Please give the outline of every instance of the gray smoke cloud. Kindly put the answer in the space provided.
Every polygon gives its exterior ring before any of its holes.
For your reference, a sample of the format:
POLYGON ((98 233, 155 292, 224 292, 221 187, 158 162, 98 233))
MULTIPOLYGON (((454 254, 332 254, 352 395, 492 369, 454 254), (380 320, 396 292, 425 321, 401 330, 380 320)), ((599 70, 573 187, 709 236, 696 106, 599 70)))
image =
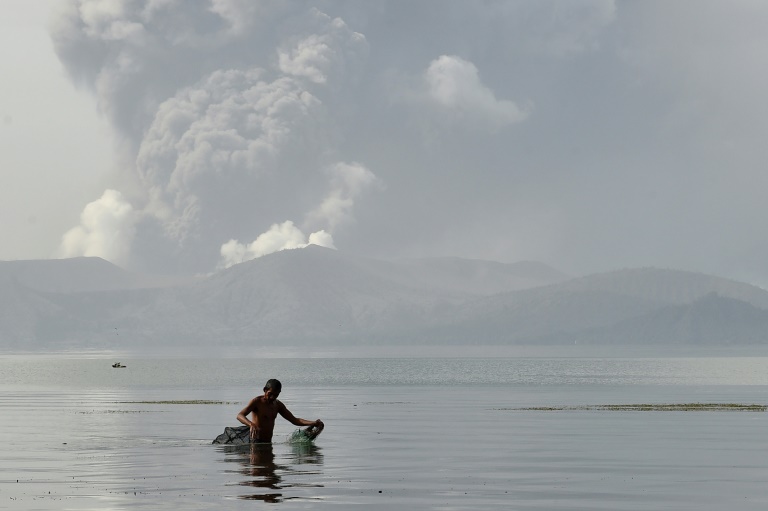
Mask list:
POLYGON ((218 267, 223 268, 281 250, 305 247, 310 244, 336 249, 331 233, 346 222, 353 221, 353 208, 356 200, 367 189, 380 183, 372 172, 358 163, 339 162, 327 168, 326 172, 329 176, 330 189, 327 195, 317 207, 306 215, 304 231, 289 220, 279 224, 274 224, 265 232, 259 235, 253 242, 245 244, 233 239, 221 246, 221 258, 218 267), (326 228, 312 232, 308 235, 303 234, 305 230, 316 228, 318 225, 326 228))
POLYGON ((129 264, 128 256, 130 252, 130 248, 136 233, 137 218, 133 207, 118 190, 107 189, 100 198, 86 205, 80 217, 80 225, 68 231, 64 235, 57 255, 61 257, 92 256, 97 256, 105 258, 118 264, 129 264))
POLYGON ((74 0, 67 4, 51 31, 59 54, 73 78, 86 83, 93 91, 102 110, 123 138, 128 158, 124 164, 139 186, 130 198, 112 189, 83 210, 81 224, 65 234, 60 250, 61 255, 99 255, 116 262, 130 263, 135 238, 143 238, 143 250, 163 244, 172 249, 166 254, 181 258, 194 270, 211 269, 211 255, 220 252, 219 268, 276 250, 316 243, 333 248, 332 232, 353 216, 352 204, 377 177, 361 164, 346 164, 334 142, 340 135, 331 106, 337 96, 346 94, 369 50, 365 36, 350 29, 342 19, 329 16, 313 6, 275 6, 269 3, 212 0, 195 2, 74 0), (304 215, 317 230, 305 236, 290 218, 304 215), (268 225, 272 226, 246 248, 235 240, 268 225), (331 190, 326 197, 320 195, 324 178, 331 190), (308 205, 314 195, 317 206, 308 205))
POLYGON ((483 84, 479 76, 478 70, 474 64, 457 56, 444 55, 432 61, 424 74, 427 98, 439 108, 450 114, 441 121, 469 125, 485 124, 493 129, 497 129, 513 123, 522 121, 528 117, 530 106, 522 108, 510 100, 499 100, 489 88, 483 84))
POLYGON ((767 244, 763 232, 767 120, 764 96, 768 77, 761 59, 768 47, 768 7, 762 2, 616 2, 609 0, 523 0, 475 2, 444 0, 361 2, 356 0, 270 1, 246 0, 64 0, 50 30, 57 54, 74 82, 89 90, 120 142, 116 165, 121 171, 83 206, 80 222, 62 237, 61 253, 101 255, 125 265, 153 271, 210 271, 272 251, 314 243, 375 257, 450 255, 510 261, 535 258, 575 274, 631 266, 677 267, 766 282, 767 244))

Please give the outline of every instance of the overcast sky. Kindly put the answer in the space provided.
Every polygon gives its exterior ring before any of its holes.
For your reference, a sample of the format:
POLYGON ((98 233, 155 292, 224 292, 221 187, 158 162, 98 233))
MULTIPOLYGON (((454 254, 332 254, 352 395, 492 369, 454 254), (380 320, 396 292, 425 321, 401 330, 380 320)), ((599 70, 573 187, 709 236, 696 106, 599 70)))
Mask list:
POLYGON ((155 272, 208 272, 280 249, 315 243, 353 253, 385 258, 449 255, 503 261, 538 260, 575 275, 628 267, 652 266, 693 270, 735 278, 768 287, 768 168, 768 4, 761 1, 421 1, 415 2, 196 0, 0 0, 0 260, 96 255, 131 269, 155 272))

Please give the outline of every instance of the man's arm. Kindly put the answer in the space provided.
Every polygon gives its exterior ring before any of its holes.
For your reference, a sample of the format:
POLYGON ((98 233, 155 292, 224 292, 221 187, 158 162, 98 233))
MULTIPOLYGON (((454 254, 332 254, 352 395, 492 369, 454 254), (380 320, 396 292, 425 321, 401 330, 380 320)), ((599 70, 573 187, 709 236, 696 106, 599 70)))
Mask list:
POLYGON ((259 438, 258 414, 256 412, 257 398, 253 398, 248 404, 237 416, 237 420, 243 424, 250 427, 250 438, 253 440, 259 438), (256 422, 249 420, 247 416, 252 412, 256 422))
POLYGON ((278 402, 278 411, 280 415, 292 424, 299 426, 315 426, 324 427, 323 422, 319 419, 312 421, 300 418, 296 418, 285 406, 282 402, 278 402))

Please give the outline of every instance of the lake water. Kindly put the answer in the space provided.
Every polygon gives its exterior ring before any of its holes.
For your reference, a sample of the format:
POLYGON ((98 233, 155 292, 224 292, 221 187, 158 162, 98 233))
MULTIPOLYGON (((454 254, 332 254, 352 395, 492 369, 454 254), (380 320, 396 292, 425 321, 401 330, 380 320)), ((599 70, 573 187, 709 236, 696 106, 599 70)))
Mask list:
POLYGON ((284 510, 357 508, 390 509, 639 510, 761 510, 768 509, 768 413, 739 411, 617 411, 590 409, 594 405, 697 403, 768 404, 768 356, 582 356, 472 350, 435 358, 435 352, 413 352, 407 357, 343 349, 321 352, 272 350, 269 358, 201 358, 145 357, 122 354, 0 355, 0 509, 252 509, 268 502, 284 510), (283 380, 281 399, 296 416, 325 421, 326 429, 313 445, 295 445, 286 441, 295 428, 279 418, 274 445, 233 448, 209 444, 227 426, 237 426, 235 415, 271 376, 283 380), (532 410, 532 408, 582 407, 587 409, 532 410), (110 368, 119 359, 126 369, 110 368))

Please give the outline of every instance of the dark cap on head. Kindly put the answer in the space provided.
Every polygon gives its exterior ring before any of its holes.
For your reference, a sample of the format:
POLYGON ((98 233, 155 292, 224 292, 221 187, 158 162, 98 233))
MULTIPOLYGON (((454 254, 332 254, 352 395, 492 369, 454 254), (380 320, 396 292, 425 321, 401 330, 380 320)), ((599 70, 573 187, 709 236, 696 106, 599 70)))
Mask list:
POLYGON ((276 379, 269 379, 266 384, 263 390, 266 392, 266 391, 271 389, 277 392, 281 391, 282 385, 280 381, 276 379))

